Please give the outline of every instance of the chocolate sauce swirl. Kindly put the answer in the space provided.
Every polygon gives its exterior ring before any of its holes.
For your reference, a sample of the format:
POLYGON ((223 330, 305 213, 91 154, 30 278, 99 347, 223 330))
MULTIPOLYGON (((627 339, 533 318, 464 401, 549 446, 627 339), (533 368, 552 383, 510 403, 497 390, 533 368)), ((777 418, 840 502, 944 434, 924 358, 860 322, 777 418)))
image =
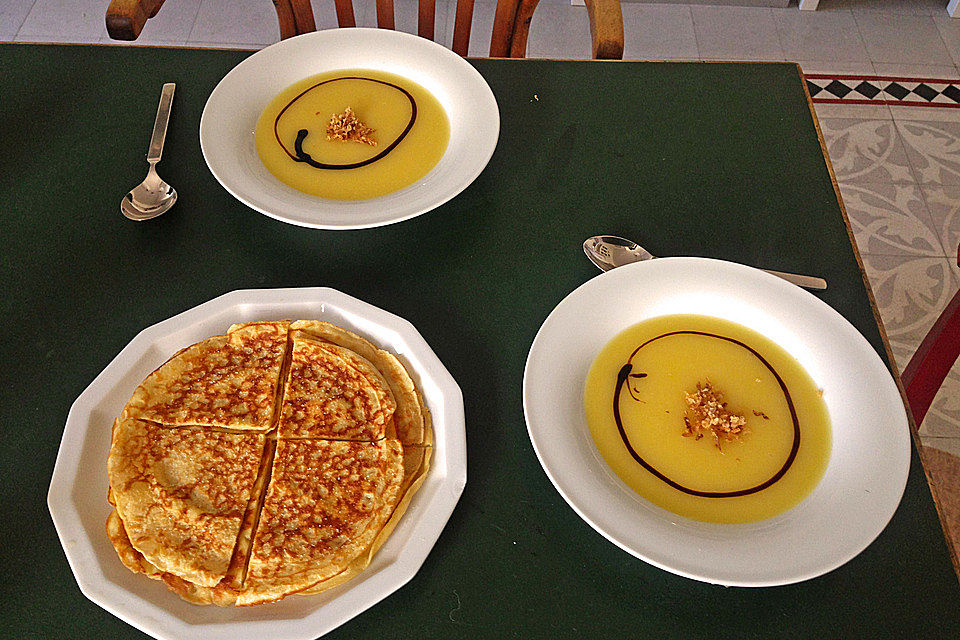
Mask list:
POLYGON ((386 81, 358 76, 345 76, 320 82, 304 90, 283 107, 275 118, 274 131, 276 140, 290 158, 297 162, 302 162, 319 169, 343 170, 357 168, 371 164, 383 158, 396 148, 412 129, 417 117, 417 105, 413 96, 404 88, 386 81), (373 82, 388 86, 401 92, 409 100, 411 107, 411 115, 407 124, 399 136, 376 155, 358 162, 341 164, 325 163, 313 159, 303 148, 303 142, 309 134, 309 130, 300 128, 295 139, 293 152, 281 141, 278 129, 278 122, 288 108, 307 93, 322 85, 343 80, 359 80, 373 82))
POLYGON ((613 401, 613 414, 621 438, 628 451, 635 461, 656 477, 670 486, 689 495, 708 498, 721 498, 745 496, 764 490, 779 481, 786 473, 795 461, 800 445, 800 427, 794 404, 787 388, 778 372, 753 348, 735 339, 710 333, 690 330, 683 330, 666 333, 646 341, 633 351, 627 361, 618 372, 613 401), (757 485, 749 488, 731 491, 703 491, 687 487, 668 477, 639 455, 630 442, 623 426, 620 411, 620 393, 630 377, 639 378, 646 374, 632 374, 633 365, 631 361, 642 348, 659 339, 680 334, 692 334, 725 340, 747 350, 763 364, 775 377, 787 402, 793 425, 793 440, 789 454, 782 466, 773 476, 757 485))

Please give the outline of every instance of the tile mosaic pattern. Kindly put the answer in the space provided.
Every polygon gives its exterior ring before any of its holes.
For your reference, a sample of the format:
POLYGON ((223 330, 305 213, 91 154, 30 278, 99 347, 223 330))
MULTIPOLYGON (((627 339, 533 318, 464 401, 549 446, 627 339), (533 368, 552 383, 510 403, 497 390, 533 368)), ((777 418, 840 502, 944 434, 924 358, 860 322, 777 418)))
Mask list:
POLYGON ((818 74, 806 74, 807 86, 814 103, 836 103, 841 102, 855 104, 894 104, 900 106, 912 106, 960 108, 960 79, 933 79, 860 75, 818 74))
POLYGON ((951 255, 960 246, 960 185, 922 185, 921 191, 929 213, 933 226, 936 230, 947 255, 951 255))
POLYGON ((945 81, 906 79, 900 79, 891 81, 883 87, 883 91, 888 95, 902 102, 915 102, 922 105, 960 105, 960 81, 945 81))
POLYGON ((862 258, 874 294, 877 298, 884 324, 898 368, 902 370, 909 361, 917 347, 943 309, 957 290, 958 282, 953 273, 950 260, 944 257, 907 255, 887 255, 863 254, 862 258))
MULTIPOLYGON (((928 212, 919 187, 908 184, 864 183, 841 184, 841 191, 860 252, 870 256, 933 257, 944 259, 942 247, 928 212)), ((949 268, 945 268, 945 277, 949 274, 949 268)))
POLYGON ((827 142, 828 150, 838 182, 846 183, 880 182, 906 184, 916 182, 908 157, 892 120, 878 119, 871 120, 852 118, 822 118, 820 123, 823 134, 827 142))
POLYGON ((898 123, 897 128, 920 184, 960 185, 960 112, 955 122, 929 122, 915 121, 898 123))

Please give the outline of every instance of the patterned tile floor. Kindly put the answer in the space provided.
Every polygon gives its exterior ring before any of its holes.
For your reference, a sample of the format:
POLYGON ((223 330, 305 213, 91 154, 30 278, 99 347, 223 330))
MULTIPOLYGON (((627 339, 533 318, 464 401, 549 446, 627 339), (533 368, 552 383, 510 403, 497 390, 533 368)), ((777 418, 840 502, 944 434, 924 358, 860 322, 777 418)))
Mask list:
MULTIPOLYGON (((881 100, 872 104, 815 104, 854 232, 898 366, 903 367, 928 329, 960 284, 956 253, 960 235, 960 109, 887 104, 881 100)), ((946 16, 946 0, 822 0, 816 12, 801 12, 794 6, 782 9, 694 4, 661 4, 623 0, 627 59, 798 61, 807 73, 960 80, 960 21, 946 16)), ((268 0, 167 0, 158 16, 150 21, 137 44, 212 46, 252 48, 265 46, 279 39, 275 11, 268 0)), ((0 41, 110 43, 102 19, 107 0, 0 0, 0 41)), ((956 548, 960 552, 960 368, 952 371, 920 429, 925 465, 956 548)), ((589 54, 588 22, 583 6, 571 6, 571 0, 541 0, 531 27, 528 54, 532 57, 588 58, 589 54)), ((491 27, 495 0, 476 0, 470 55, 484 55, 491 27)), ((437 0, 438 41, 450 46, 454 0, 437 0)), ((416 0, 395 0, 398 29, 415 30, 416 0)), ((319 29, 336 26, 331 3, 313 0, 319 29)), ((373 2, 357 3, 357 21, 361 26, 375 26, 373 2)), ((881 99, 890 97, 884 84, 881 99)))
MULTIPOLYGON (((905 112, 889 120, 872 117, 820 117, 821 127, 859 250, 898 366, 902 371, 921 340, 960 286, 957 252, 960 241, 960 113, 951 121, 924 120, 924 111, 935 109, 917 107, 918 112, 905 112)), ((960 363, 952 369, 919 429, 923 459, 956 555, 960 554, 960 363)))

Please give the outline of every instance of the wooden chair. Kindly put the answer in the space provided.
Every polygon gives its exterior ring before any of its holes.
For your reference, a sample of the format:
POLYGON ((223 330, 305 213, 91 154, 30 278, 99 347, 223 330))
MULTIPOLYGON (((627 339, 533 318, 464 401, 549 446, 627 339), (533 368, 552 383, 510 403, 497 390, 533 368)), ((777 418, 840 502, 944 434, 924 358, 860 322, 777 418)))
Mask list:
MULTIPOLYGON (((495 15, 489 55, 493 57, 525 57, 530 24, 539 0, 498 0, 495 15)), ((586 0, 591 32, 593 58, 599 59, 622 59, 624 41, 620 0, 586 0)), ((106 26, 110 37, 117 40, 135 40, 148 19, 157 14, 165 0, 112 0, 106 12, 106 26)), ((273 0, 277 12, 281 39, 317 30, 310 0, 273 0)), ((452 50, 466 57, 469 44, 474 5, 474 0, 457 0, 452 50)), ((435 0, 419 0, 418 34, 433 41, 435 33, 435 0)), ((394 0, 376 0, 378 28, 394 29, 394 0)), ((352 0, 334 0, 339 27, 356 27, 352 0)))
MULTIPOLYGON (((916 426, 919 427, 940 387, 954 364, 960 356, 960 291, 958 291, 946 307, 927 334, 900 376, 905 388, 908 402, 916 426)), ((958 247, 958 265, 960 265, 960 247, 958 247)))

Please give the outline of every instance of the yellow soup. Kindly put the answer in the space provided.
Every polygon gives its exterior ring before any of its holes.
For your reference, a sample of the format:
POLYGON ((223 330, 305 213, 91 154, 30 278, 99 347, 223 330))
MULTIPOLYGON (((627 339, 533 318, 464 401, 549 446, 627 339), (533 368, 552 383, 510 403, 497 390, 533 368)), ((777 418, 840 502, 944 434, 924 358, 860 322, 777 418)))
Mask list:
POLYGON ((618 334, 600 353, 589 371, 585 391, 585 408, 588 424, 598 449, 615 473, 639 494, 654 503, 677 514, 697 520, 724 523, 744 523, 769 518, 796 506, 814 489, 825 471, 831 450, 830 420, 819 389, 799 363, 779 346, 754 331, 734 323, 706 316, 672 315, 646 320, 618 334), (722 393, 722 404, 713 403, 709 413, 697 413, 698 385, 722 393), (722 423, 724 414, 737 425, 725 434, 719 426, 695 434, 690 426, 722 423))
POLYGON ((269 171, 284 183, 303 192, 320 197, 343 200, 374 198, 407 187, 425 176, 440 161, 449 140, 449 124, 445 111, 435 97, 418 84, 394 74, 369 70, 339 70, 310 77, 289 87, 274 98, 261 115, 255 130, 255 142, 260 159, 269 171), (373 129, 370 138, 375 144, 335 138, 328 130, 332 117, 344 114, 348 108, 366 130, 373 129))

